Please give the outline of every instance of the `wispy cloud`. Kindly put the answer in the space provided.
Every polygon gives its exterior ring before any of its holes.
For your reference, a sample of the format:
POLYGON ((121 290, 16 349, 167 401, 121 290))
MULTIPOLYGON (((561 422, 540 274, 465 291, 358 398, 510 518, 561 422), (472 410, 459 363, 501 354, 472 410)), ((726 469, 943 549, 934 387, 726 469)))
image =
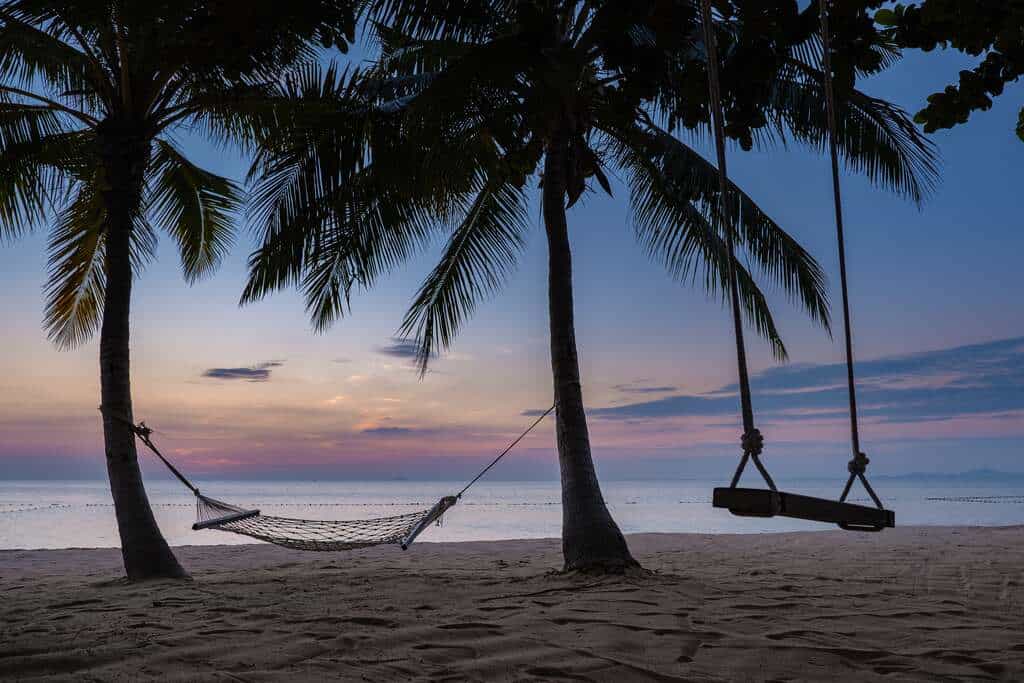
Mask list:
POLYGON ((411 436, 417 436, 432 432, 434 430, 399 427, 375 427, 361 430, 361 434, 369 435, 398 437, 411 436))
POLYGON ((223 380, 239 380, 251 382, 267 382, 270 378, 272 369, 283 366, 283 361, 269 361, 246 367, 232 367, 210 368, 202 373, 202 377, 223 380))
MULTIPOLYGON (((986 414, 998 414, 1024 410, 1024 337, 988 343, 879 359, 857 363, 861 415, 885 422, 907 423, 931 421, 986 414)), ((842 417, 846 409, 845 366, 840 364, 777 367, 761 372, 752 378, 752 388, 757 393, 756 406, 763 413, 786 419, 816 419, 842 417)), ((659 399, 591 410, 593 416, 608 419, 654 419, 676 417, 710 417, 734 414, 737 409, 736 385, 727 385, 707 394, 667 396, 659 399)))
POLYGON ((378 346, 376 350, 378 353, 396 358, 409 359, 413 359, 417 357, 418 347, 414 341, 400 338, 392 338, 387 345, 378 346))
POLYGON ((647 380, 635 380, 632 382, 615 385, 611 388, 621 393, 634 394, 651 394, 676 392, 680 387, 667 385, 650 385, 647 380))
POLYGON ((527 417, 538 417, 544 414, 550 410, 550 406, 549 408, 535 409, 528 409, 521 411, 520 415, 527 417))

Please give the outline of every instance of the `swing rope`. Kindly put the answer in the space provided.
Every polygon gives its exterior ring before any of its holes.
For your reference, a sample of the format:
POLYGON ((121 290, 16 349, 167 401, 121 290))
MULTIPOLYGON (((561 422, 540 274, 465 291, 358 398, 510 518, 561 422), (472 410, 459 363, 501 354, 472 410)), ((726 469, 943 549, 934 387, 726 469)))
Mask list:
MULTIPOLYGON (((712 15, 711 0, 701 0, 700 6, 704 41, 707 56, 709 95, 719 176, 718 217, 724 228, 728 257, 728 274, 736 350, 744 433, 742 439, 743 454, 729 487, 735 489, 748 462, 752 460, 772 492, 778 490, 760 459, 764 443, 763 435, 755 428, 738 289, 734 260, 735 225, 728 196, 729 185, 726 160, 724 122, 717 47, 712 15)), ((884 506, 866 478, 866 470, 869 460, 860 445, 850 308, 838 156, 838 125, 832 66, 828 0, 819 0, 820 29, 823 52, 823 77, 826 99, 834 204, 838 244, 844 327, 845 354, 852 449, 853 455, 847 466, 849 474, 839 501, 845 503, 855 480, 859 479, 878 509, 884 510, 884 506)))
POLYGON ((744 432, 741 441, 743 455, 732 479, 730 487, 735 489, 748 462, 752 461, 771 490, 776 491, 776 485, 760 459, 764 444, 764 437, 755 425, 742 321, 742 317, 735 264, 734 225, 728 193, 729 184, 727 171, 723 114, 719 76, 717 44, 713 26, 710 0, 702 0, 701 5, 703 34, 707 54, 709 91, 719 178, 718 217, 725 234, 728 261, 727 269, 737 360, 741 406, 744 432))
POLYGON ((823 78, 827 110, 834 205, 838 250, 844 329, 844 334, 852 456, 848 464, 849 475, 840 498, 845 503, 855 479, 859 478, 862 484, 878 508, 882 509, 883 505, 868 481, 865 474, 869 459, 861 449, 859 431, 850 306, 849 299, 841 187, 839 169, 837 109, 831 54, 831 34, 829 22, 829 0, 819 0, 820 27, 823 55, 823 78))

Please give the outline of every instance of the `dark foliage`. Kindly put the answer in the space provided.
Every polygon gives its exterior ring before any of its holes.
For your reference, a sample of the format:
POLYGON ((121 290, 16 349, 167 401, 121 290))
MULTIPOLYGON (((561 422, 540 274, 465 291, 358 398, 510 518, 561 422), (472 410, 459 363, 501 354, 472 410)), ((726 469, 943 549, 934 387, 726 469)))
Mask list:
MULTIPOLYGON (((352 287, 367 286, 441 232, 451 240, 442 260, 416 298, 402 331, 420 338, 422 363, 448 344, 481 299, 495 292, 513 266, 526 234, 525 194, 540 170, 554 127, 566 126, 568 138, 567 206, 592 190, 610 192, 609 173, 618 172, 630 185, 638 238, 672 274, 688 282, 701 275, 703 285, 719 294, 726 263, 712 210, 717 192, 716 170, 687 144, 688 137, 704 135, 708 120, 706 60, 693 3, 686 0, 568 2, 384 0, 367 4, 367 21, 381 48, 381 58, 366 71, 304 70, 277 92, 282 104, 272 116, 253 117, 265 146, 252 175, 256 181, 255 216, 264 227, 264 244, 253 257, 246 302, 280 287, 298 284, 304 291, 315 326, 323 329, 346 310, 352 287)), ((827 133, 816 7, 798 11, 796 2, 718 2, 728 134, 743 147, 780 145, 795 141, 823 151, 827 133)), ((863 8, 846 9, 836 16, 836 60, 840 77, 839 145, 847 165, 881 185, 919 201, 928 193, 936 173, 934 153, 901 110, 856 90, 855 78, 891 67, 898 56, 889 44, 879 41, 863 8)), ((818 321, 827 322, 823 277, 815 261, 736 187, 740 210, 739 245, 769 282, 780 285, 818 321)), ((747 314, 782 357, 785 353, 753 271, 741 281, 747 314)))
POLYGON ((134 440, 130 372, 130 309, 132 282, 155 252, 157 229, 166 232, 178 245, 184 274, 190 281, 215 270, 232 242, 236 218, 244 198, 241 186, 191 163, 175 143, 172 135, 186 125, 217 140, 246 140, 249 130, 242 113, 256 106, 279 75, 315 54, 314 43, 341 45, 354 33, 355 15, 352 3, 329 0, 304 0, 285 7, 269 0, 0 0, 0 238, 14 238, 44 224, 51 228, 45 323, 50 338, 61 347, 78 346, 100 329, 100 372, 106 461, 126 572, 130 580, 184 575, 156 525, 142 481, 134 440))
MULTIPOLYGON (((901 47, 931 51, 937 48, 951 48, 981 59, 974 68, 959 72, 959 81, 928 97, 928 104, 914 118, 928 133, 966 123, 972 112, 988 110, 992 106, 993 98, 1002 95, 1007 84, 1019 80, 1024 73, 1024 0, 925 0, 919 3, 901 4, 878 11, 874 18, 885 28, 884 35, 901 47)), ((1016 133, 1024 142, 1024 107, 1021 108, 1016 133)))

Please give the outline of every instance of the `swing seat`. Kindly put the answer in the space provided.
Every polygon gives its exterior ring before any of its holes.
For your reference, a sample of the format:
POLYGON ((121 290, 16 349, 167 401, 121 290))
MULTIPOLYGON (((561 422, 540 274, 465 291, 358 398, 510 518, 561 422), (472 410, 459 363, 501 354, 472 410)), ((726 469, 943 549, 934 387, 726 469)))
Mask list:
POLYGON ((734 516, 765 517, 781 516, 834 524, 845 530, 858 531, 877 531, 895 527, 894 511, 839 501, 765 489, 719 487, 713 490, 713 507, 728 509, 734 516))

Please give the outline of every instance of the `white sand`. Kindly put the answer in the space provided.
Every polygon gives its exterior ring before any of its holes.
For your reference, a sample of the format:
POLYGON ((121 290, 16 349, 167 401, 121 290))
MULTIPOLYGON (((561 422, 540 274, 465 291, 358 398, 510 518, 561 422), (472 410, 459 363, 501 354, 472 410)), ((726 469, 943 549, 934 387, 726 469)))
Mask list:
POLYGON ((653 575, 598 579, 549 574, 560 565, 559 543, 555 540, 416 545, 407 553, 391 547, 336 554, 299 553, 268 546, 185 547, 177 552, 196 580, 129 585, 120 580, 119 556, 116 550, 0 551, 0 678, 50 677, 79 680, 472 680, 721 680, 793 680, 1024 679, 1024 527, 1005 528, 906 528, 874 535, 830 532, 750 536, 640 535, 629 538, 633 551, 653 575))

